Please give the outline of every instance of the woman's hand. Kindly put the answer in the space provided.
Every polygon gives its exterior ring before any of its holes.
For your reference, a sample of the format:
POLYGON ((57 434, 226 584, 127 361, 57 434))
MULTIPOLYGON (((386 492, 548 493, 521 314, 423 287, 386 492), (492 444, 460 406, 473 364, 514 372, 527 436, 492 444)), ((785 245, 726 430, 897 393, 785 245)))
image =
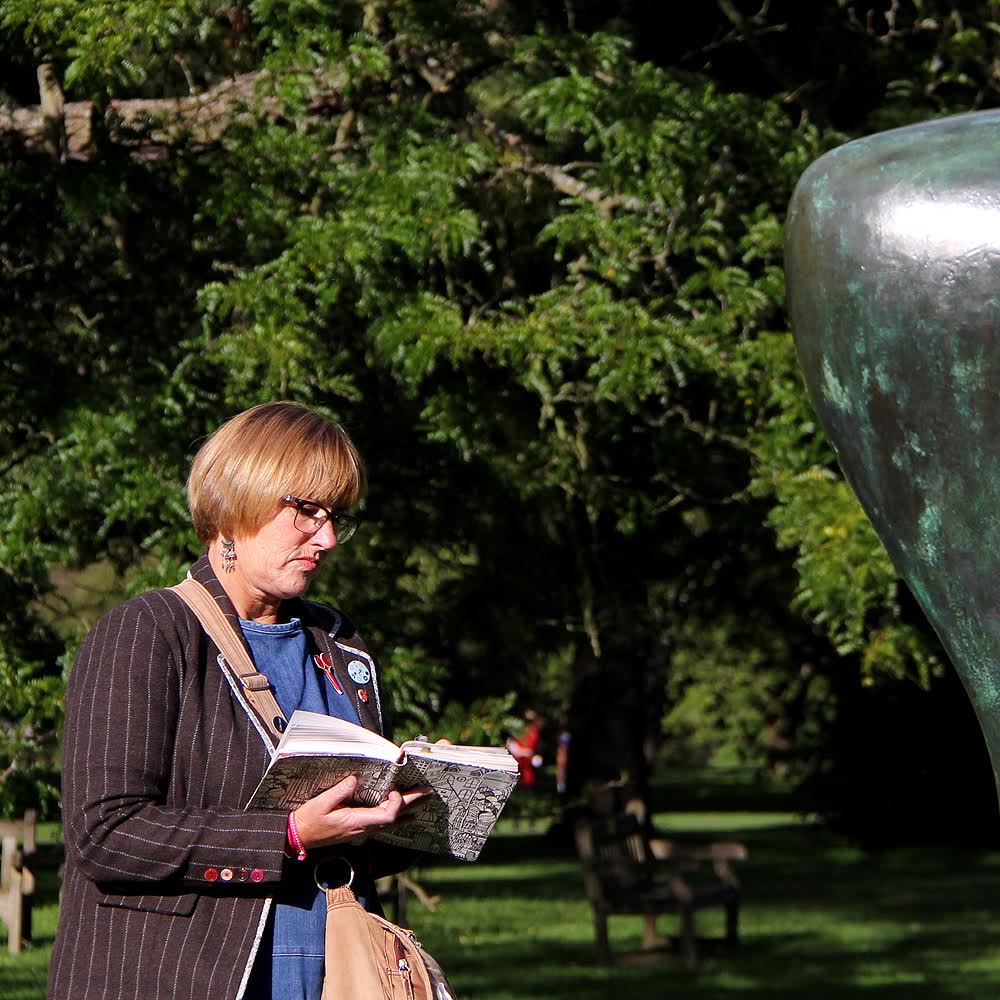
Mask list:
POLYGON ((404 809, 419 800, 427 790, 422 788, 404 792, 392 791, 382 803, 373 807, 349 805, 357 786, 357 777, 352 775, 306 802, 294 811, 295 826, 303 847, 307 851, 346 842, 374 833, 395 823, 404 809))

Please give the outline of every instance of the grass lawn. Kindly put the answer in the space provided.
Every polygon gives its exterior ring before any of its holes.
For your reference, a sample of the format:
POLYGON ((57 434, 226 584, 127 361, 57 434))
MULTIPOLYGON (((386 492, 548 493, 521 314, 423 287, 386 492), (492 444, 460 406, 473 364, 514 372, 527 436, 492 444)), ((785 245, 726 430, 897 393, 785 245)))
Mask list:
MULTIPOLYGON (((641 921, 637 918, 611 918, 612 947, 631 954, 610 969, 594 964, 590 913, 581 899, 580 876, 571 857, 546 848, 537 838, 506 831, 472 871, 441 866, 421 873, 425 886, 442 897, 435 914, 414 907, 410 921, 449 972, 460 996, 482 1000, 637 998, 804 998, 822 1000, 862 995, 901 998, 977 998, 1000 995, 1000 855, 947 850, 901 850, 868 857, 816 828, 774 815, 766 826, 759 815, 733 813, 724 828, 749 846, 751 859, 740 868, 745 891, 741 946, 734 951, 704 946, 698 970, 690 973, 671 957, 654 961, 638 954, 641 921)), ((722 830, 720 815, 685 816, 675 829, 714 836, 722 830)), ((699 935, 721 934, 721 915, 699 914, 699 935)))
MULTIPOLYGON (((462 1000, 655 1000, 665 997, 740 1000, 822 1000, 858 996, 911 1000, 992 997, 1000 994, 1000 853, 948 848, 897 849, 868 855, 781 807, 780 799, 755 803, 723 794, 706 799, 674 797, 675 811, 656 812, 658 825, 676 838, 739 838, 749 847, 750 859, 738 867, 744 884, 743 942, 735 951, 704 945, 698 970, 690 973, 671 957, 639 955, 640 918, 611 918, 612 947, 626 956, 610 969, 594 963, 592 924, 575 859, 567 844, 546 836, 541 822, 517 825, 506 816, 477 864, 444 863, 419 869, 417 878, 438 900, 433 913, 411 899, 409 919, 419 936, 443 964, 462 1000)), ((43 879, 35 912, 35 947, 17 958, 0 949, 0 999, 42 1000, 47 959, 56 918, 54 878, 43 879)), ((699 914, 699 935, 720 934, 721 914, 699 914)))

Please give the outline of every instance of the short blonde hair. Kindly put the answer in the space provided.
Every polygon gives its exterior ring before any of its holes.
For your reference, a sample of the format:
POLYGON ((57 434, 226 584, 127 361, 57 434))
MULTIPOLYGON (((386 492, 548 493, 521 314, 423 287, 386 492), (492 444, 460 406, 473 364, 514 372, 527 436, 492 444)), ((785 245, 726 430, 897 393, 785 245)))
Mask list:
POLYGON ((289 494, 316 501, 333 510, 344 510, 359 501, 366 483, 362 460, 346 431, 337 423, 303 405, 291 402, 275 402, 257 405, 232 418, 215 431, 200 448, 192 464, 187 485, 189 507, 197 536, 205 546, 221 535, 228 538, 252 535, 275 513, 281 497, 289 494))

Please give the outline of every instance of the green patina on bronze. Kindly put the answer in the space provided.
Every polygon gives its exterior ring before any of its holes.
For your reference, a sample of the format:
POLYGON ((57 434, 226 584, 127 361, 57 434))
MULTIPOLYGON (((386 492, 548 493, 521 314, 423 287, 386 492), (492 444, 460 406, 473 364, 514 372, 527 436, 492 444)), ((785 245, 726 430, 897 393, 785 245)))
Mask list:
POLYGON ((818 159, 801 178, 791 201, 786 233, 788 305, 799 355, 812 399, 845 473, 889 553, 923 607, 963 679, 982 724, 1000 788, 1000 528, 1000 110, 953 117, 879 134, 847 144, 818 159))

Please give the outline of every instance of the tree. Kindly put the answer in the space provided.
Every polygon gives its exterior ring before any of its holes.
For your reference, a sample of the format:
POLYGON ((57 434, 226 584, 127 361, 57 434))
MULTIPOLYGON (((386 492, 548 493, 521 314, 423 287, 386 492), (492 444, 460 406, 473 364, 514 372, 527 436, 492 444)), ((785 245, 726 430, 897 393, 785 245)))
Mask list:
MULTIPOLYGON (((739 742, 749 760, 795 762, 836 714, 836 671, 904 676, 934 672, 934 648, 836 469, 803 395, 782 310, 781 221, 794 181, 812 158, 842 139, 843 101, 829 91, 835 70, 808 87, 819 47, 835 39, 840 68, 887 60, 888 72, 919 72, 906 40, 926 30, 919 21, 859 22, 852 8, 741 12, 728 1, 668 41, 650 30, 638 5, 271 2, 229 5, 118 0, 113 6, 10 0, 2 16, 9 96, 30 106, 40 66, 47 100, 0 117, 7 158, 0 172, 4 274, 3 495, 9 521, 0 549, 14 605, 33 626, 0 635, 5 683, 30 675, 50 684, 89 621, 68 621, 50 571, 108 561, 129 591, 174 579, 195 550, 182 499, 185 467, 202 436, 233 412, 266 398, 298 398, 343 420, 373 463, 367 532, 340 552, 326 591, 358 618, 386 656, 405 721, 421 728, 475 706, 474 724, 498 736, 518 696, 553 719, 564 708, 603 756, 574 755, 577 784, 626 772, 642 781, 665 716, 678 727, 718 728, 708 746, 739 742)), ((888 84, 853 115, 862 126, 903 106, 888 84)), ((955 31, 942 21, 934 40, 954 45, 955 31)), ((50 754, 55 712, 40 727, 50 754)), ((51 686, 38 694, 39 711, 53 703, 51 686)))

